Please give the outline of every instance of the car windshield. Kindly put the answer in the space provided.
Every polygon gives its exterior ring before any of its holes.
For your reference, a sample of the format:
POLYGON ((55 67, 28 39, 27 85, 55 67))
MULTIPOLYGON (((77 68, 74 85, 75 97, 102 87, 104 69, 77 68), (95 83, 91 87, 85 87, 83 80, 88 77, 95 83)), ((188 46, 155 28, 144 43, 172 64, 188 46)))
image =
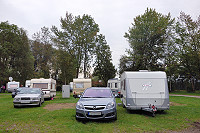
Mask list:
POLYGON ((19 92, 24 88, 18 88, 17 91, 19 92))
POLYGON ((40 90, 38 89, 33 89, 29 88, 31 89, 21 89, 21 91, 17 94, 40 94, 40 90))
POLYGON ((112 94, 110 90, 108 89, 86 89, 82 97, 85 98, 108 98, 112 97, 112 94))

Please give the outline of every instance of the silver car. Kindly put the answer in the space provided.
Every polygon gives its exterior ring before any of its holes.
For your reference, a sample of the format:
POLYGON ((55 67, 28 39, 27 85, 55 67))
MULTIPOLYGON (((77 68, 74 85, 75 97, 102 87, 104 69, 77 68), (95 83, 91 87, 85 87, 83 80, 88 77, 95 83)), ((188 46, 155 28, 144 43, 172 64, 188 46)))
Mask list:
POLYGON ((14 97, 13 103, 15 108, 17 107, 30 105, 34 105, 41 106, 41 105, 44 101, 44 94, 40 88, 32 88, 26 89, 28 88, 22 88, 18 94, 14 97))
POLYGON ((115 97, 114 97, 110 88, 96 87, 90 87, 92 88, 87 88, 83 93, 76 105, 76 118, 77 120, 82 119, 112 119, 116 120, 117 118, 116 104, 115 97))

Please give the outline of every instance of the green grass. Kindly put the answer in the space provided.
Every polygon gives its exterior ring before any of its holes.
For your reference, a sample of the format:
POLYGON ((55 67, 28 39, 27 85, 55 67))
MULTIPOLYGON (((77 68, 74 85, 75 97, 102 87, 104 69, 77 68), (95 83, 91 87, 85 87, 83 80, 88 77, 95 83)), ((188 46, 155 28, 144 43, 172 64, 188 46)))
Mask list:
MULTIPOLYGON (((48 104, 57 103, 75 103, 79 100, 72 97, 69 99, 65 99, 61 98, 61 93, 57 93, 57 97, 53 100, 46 101, 41 107, 36 107, 14 108, 13 105, 11 95, 4 95, 0 94, 0 132, 78 132, 93 132, 97 133, 108 132, 154 132, 159 131, 163 132, 171 130, 176 131, 180 131, 190 126, 190 124, 196 121, 200 121, 200 99, 194 98, 183 97, 179 97, 171 96, 169 101, 177 105, 169 107, 171 109, 162 113, 157 113, 155 117, 151 117, 148 113, 139 111, 133 112, 128 111, 121 106, 117 106, 118 120, 116 121, 86 121, 85 123, 76 121, 75 116, 75 109, 64 109, 52 111, 43 108, 48 104)), ((117 102, 121 103, 120 99, 116 98, 117 102)))
POLYGON ((194 94, 194 92, 190 92, 190 93, 184 90, 179 90, 181 91, 174 91, 169 93, 171 94, 184 95, 189 95, 200 96, 200 91, 196 91, 194 94))

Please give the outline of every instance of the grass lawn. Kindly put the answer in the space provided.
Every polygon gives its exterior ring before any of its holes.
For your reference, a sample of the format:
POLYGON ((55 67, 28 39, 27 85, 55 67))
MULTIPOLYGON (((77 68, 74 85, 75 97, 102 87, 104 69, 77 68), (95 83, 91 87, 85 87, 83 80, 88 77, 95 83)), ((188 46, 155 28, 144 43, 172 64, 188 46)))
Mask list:
POLYGON ((200 91, 196 91, 195 93, 191 92, 190 93, 184 90, 179 90, 181 91, 174 91, 169 93, 171 94, 184 95, 189 95, 200 96, 200 91))
MULTIPOLYGON (((157 113, 155 117, 151 117, 148 113, 140 111, 134 112, 128 111, 121 106, 117 106, 118 120, 116 121, 90 121, 82 122, 76 121, 75 116, 75 108, 69 109, 63 109, 51 111, 43 108, 46 106, 53 103, 75 103, 79 100, 72 97, 69 99, 61 99, 61 93, 57 93, 56 99, 47 101, 40 107, 32 107, 14 108, 13 105, 11 95, 4 94, 0 93, 0 132, 82 132, 93 132, 97 133, 108 132, 153 132, 159 131, 163 132, 172 130, 179 131, 183 130, 191 125, 193 122, 200 121, 200 99, 194 98, 183 97, 179 97, 171 96, 169 101, 173 103, 169 110, 162 113, 157 113)), ((120 99, 118 97, 116 102, 121 103, 120 99)))

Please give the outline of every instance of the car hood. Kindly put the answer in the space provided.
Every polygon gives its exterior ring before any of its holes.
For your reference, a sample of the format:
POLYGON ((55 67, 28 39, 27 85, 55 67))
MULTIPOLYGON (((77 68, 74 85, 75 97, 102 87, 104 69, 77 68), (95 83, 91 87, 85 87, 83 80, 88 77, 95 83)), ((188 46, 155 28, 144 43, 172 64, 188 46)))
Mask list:
POLYGON ((40 94, 17 94, 15 97, 15 98, 28 97, 39 97, 40 94))
POLYGON ((84 105, 106 105, 111 102, 114 102, 115 101, 114 98, 80 98, 79 101, 80 102, 84 105))

